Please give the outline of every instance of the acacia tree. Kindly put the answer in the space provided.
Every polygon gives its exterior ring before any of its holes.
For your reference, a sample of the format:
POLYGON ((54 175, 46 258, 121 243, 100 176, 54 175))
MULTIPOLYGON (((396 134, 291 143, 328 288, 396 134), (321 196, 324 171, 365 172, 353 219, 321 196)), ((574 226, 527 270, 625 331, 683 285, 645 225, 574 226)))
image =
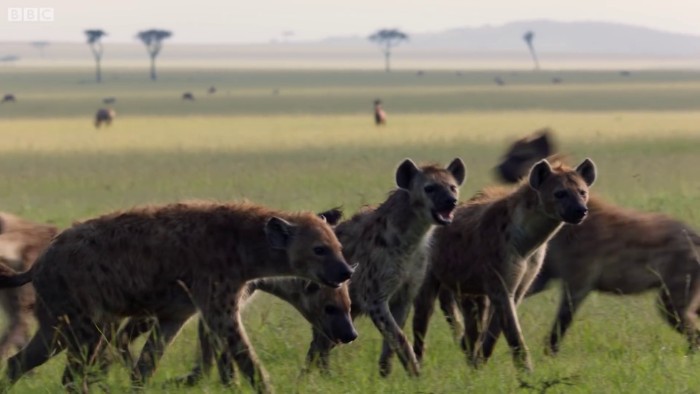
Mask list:
POLYGON ((381 51, 384 55, 385 59, 385 71, 390 73, 390 61, 392 49, 404 41, 408 41, 409 36, 397 29, 381 29, 368 37, 369 40, 379 45, 381 51))
POLYGON ((87 37, 87 42, 91 50, 95 60, 96 64, 96 82, 100 84, 102 80, 101 75, 101 61, 103 53, 103 48, 101 39, 108 34, 104 31, 99 29, 95 29, 93 30, 85 30, 84 32, 87 37))
POLYGON ((535 70, 539 70, 540 68, 539 62, 535 51, 533 42, 534 38, 535 35, 533 31, 527 31, 523 36, 523 38, 528 46, 531 55, 534 63, 535 69, 535 70))
POLYGON ((151 66, 150 77, 154 82, 157 78, 155 64, 155 60, 162 48, 163 40, 171 37, 172 33, 166 30, 150 29, 138 33, 137 36, 145 45, 151 60, 151 66))
POLYGON ((33 41, 35 42, 31 42, 31 45, 38 50, 41 58, 44 58, 44 52, 45 48, 49 46, 51 44, 47 41, 33 41))

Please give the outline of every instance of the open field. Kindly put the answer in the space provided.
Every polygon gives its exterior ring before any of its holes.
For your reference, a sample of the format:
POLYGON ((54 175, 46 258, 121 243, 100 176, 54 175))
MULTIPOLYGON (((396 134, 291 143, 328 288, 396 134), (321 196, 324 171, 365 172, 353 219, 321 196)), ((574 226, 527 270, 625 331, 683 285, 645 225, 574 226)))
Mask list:
MULTIPOLYGON (((381 201, 393 185, 395 167, 403 157, 446 163, 457 155, 466 161, 469 175, 461 195, 466 199, 483 186, 494 183, 492 168, 508 141, 545 125, 556 129, 560 147, 575 158, 592 157, 599 166, 599 180, 593 189, 613 202, 639 209, 664 212, 700 227, 700 72, 635 72, 628 78, 613 72, 516 73, 506 72, 428 72, 421 78, 412 73, 255 71, 161 70, 161 81, 147 82, 145 71, 124 69, 106 75, 104 85, 91 84, 91 69, 25 70, 0 68, 0 93, 14 92, 19 102, 0 105, 0 200, 3 210, 64 226, 77 219, 133 205, 191 198, 233 199, 244 198, 282 208, 320 210, 342 204, 348 216, 362 205, 381 201), (117 119, 110 129, 94 130, 91 117, 106 96, 116 96, 117 119), (371 101, 380 96, 390 117, 388 127, 374 128, 371 117, 371 101), (179 95, 186 90, 196 94, 196 102, 182 102, 179 95), (508 82, 499 88, 492 81, 497 74, 508 82), (204 92, 211 84, 220 90, 211 97, 204 92), (564 79, 560 86, 549 83, 554 76, 564 79)), ((554 316, 558 291, 554 289, 527 300, 521 307, 521 323, 534 358, 535 372, 523 379, 537 388, 565 377, 570 385, 554 385, 549 392, 698 392, 700 356, 687 356, 685 340, 666 326, 656 312, 652 295, 620 298, 595 294, 585 302, 556 359, 543 356, 542 345, 554 316)), ((311 335, 307 324, 293 309, 271 297, 260 294, 245 312, 248 332, 277 392, 413 392, 417 393, 486 392, 523 392, 503 340, 490 363, 481 371, 470 371, 439 313, 433 318, 422 378, 408 379, 397 362, 390 378, 380 379, 376 365, 382 341, 368 318, 357 321, 359 340, 332 353, 332 376, 299 375, 311 335)), ((162 391, 165 380, 185 373, 195 358, 195 324, 189 324, 165 357, 147 392, 162 391)), ((61 355, 18 382, 14 392, 58 392, 64 359, 61 355)), ((128 371, 115 366, 107 379, 113 393, 128 390, 128 371)), ((226 392, 214 374, 196 390, 226 392)), ((244 381, 239 388, 250 391, 244 381)))

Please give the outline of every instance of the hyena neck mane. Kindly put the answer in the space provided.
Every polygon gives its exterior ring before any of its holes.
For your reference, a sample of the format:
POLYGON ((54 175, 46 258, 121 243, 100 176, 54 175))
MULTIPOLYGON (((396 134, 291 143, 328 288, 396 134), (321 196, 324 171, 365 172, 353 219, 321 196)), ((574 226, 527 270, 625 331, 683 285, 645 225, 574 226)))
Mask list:
POLYGON ((544 211, 540 202, 538 193, 527 184, 523 184, 502 201, 508 208, 510 220, 508 227, 510 242, 518 253, 523 257, 527 257, 554 236, 558 230, 562 227, 563 222, 548 215, 544 211))
POLYGON ((433 219, 423 213, 426 209, 423 202, 411 201, 409 191, 398 189, 391 192, 387 200, 378 207, 373 214, 380 225, 383 225, 383 230, 390 232, 396 235, 396 242, 400 243, 392 246, 398 247, 416 245, 421 241, 433 226, 433 219))

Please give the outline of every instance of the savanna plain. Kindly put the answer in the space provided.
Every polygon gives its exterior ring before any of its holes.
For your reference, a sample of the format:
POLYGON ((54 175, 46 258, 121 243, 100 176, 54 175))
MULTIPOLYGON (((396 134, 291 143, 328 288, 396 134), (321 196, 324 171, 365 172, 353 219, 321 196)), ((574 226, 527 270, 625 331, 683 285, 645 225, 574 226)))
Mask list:
MULTIPOLYGON (((599 176, 593 190, 611 202, 640 210, 664 212, 700 229, 700 71, 635 71, 625 76, 616 71, 547 72, 511 71, 433 72, 313 71, 161 69, 158 82, 148 81, 146 70, 126 68, 104 70, 104 83, 94 84, 90 68, 30 69, 0 68, 0 90, 16 94, 17 102, 0 104, 0 209, 34 220, 67 227, 73 221, 132 206, 189 199, 250 200, 283 209, 319 211, 342 205, 347 217, 363 205, 380 203, 394 186, 394 169, 403 158, 446 164, 457 155, 467 163, 468 179, 461 192, 464 201, 484 186, 498 183, 492 168, 511 141, 544 126, 555 129, 558 147, 576 161, 589 156, 598 164, 599 176), (91 119, 105 97, 115 97, 117 116, 111 127, 95 130, 91 119), (372 100, 380 97, 388 114, 388 125, 375 128, 372 117, 372 100), (184 91, 193 92, 196 101, 180 100, 184 91), (493 82, 497 75, 506 83, 500 86, 493 82), (208 86, 216 86, 216 94, 207 94, 208 86)), ((311 336, 310 326, 292 307, 266 294, 255 296, 244 313, 247 332, 278 393, 338 393, 568 392, 689 393, 700 392, 700 355, 688 355, 686 341, 663 322, 655 308, 653 294, 620 297, 594 294, 585 301, 556 358, 544 355, 544 341, 553 320, 560 292, 556 282, 549 290, 525 300, 519 311, 526 341, 533 355, 534 373, 520 376, 514 369, 507 346, 501 341, 487 366, 472 371, 438 311, 431 322, 421 378, 409 379, 397 362, 391 377, 381 378, 376 367, 382 339, 367 317, 356 321, 359 339, 332 352, 330 376, 300 373, 311 336)), ((191 321, 171 346, 145 392, 228 392, 214 373, 193 389, 168 386, 167 380, 185 374, 196 360, 196 327, 191 321)), ((18 393, 61 392, 60 376, 66 360, 61 354, 22 379, 12 390, 18 393)), ((111 393, 130 391, 128 370, 115 364, 105 382, 111 393)), ((235 390, 253 391, 241 378, 235 390)))

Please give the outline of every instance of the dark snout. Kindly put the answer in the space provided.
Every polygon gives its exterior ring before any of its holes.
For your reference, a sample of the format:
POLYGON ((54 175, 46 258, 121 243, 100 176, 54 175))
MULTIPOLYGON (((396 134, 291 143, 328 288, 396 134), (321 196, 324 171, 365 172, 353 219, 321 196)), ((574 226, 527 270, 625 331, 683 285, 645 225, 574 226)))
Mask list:
POLYGON ((335 318, 332 324, 331 333, 331 337, 338 342, 346 344, 351 342, 358 338, 358 334, 349 316, 347 315, 342 315, 335 318))
POLYGON ((339 337, 339 338, 342 343, 346 343, 346 344, 354 341, 358 336, 358 334, 354 327, 351 327, 351 329, 347 330, 345 334, 339 337))
POLYGON ((328 264, 323 275, 321 279, 326 285, 337 288, 344 282, 350 279, 354 271, 344 260, 339 260, 331 264, 328 264))
POLYGON ((570 224, 580 224, 586 217, 588 212, 588 208, 582 205, 578 205, 580 206, 573 207, 567 210, 567 213, 563 217, 564 221, 570 224))
POLYGON ((432 212, 433 218, 437 224, 446 225, 452 222, 454 214, 455 209, 458 201, 454 195, 445 192, 433 201, 434 208, 432 212))

